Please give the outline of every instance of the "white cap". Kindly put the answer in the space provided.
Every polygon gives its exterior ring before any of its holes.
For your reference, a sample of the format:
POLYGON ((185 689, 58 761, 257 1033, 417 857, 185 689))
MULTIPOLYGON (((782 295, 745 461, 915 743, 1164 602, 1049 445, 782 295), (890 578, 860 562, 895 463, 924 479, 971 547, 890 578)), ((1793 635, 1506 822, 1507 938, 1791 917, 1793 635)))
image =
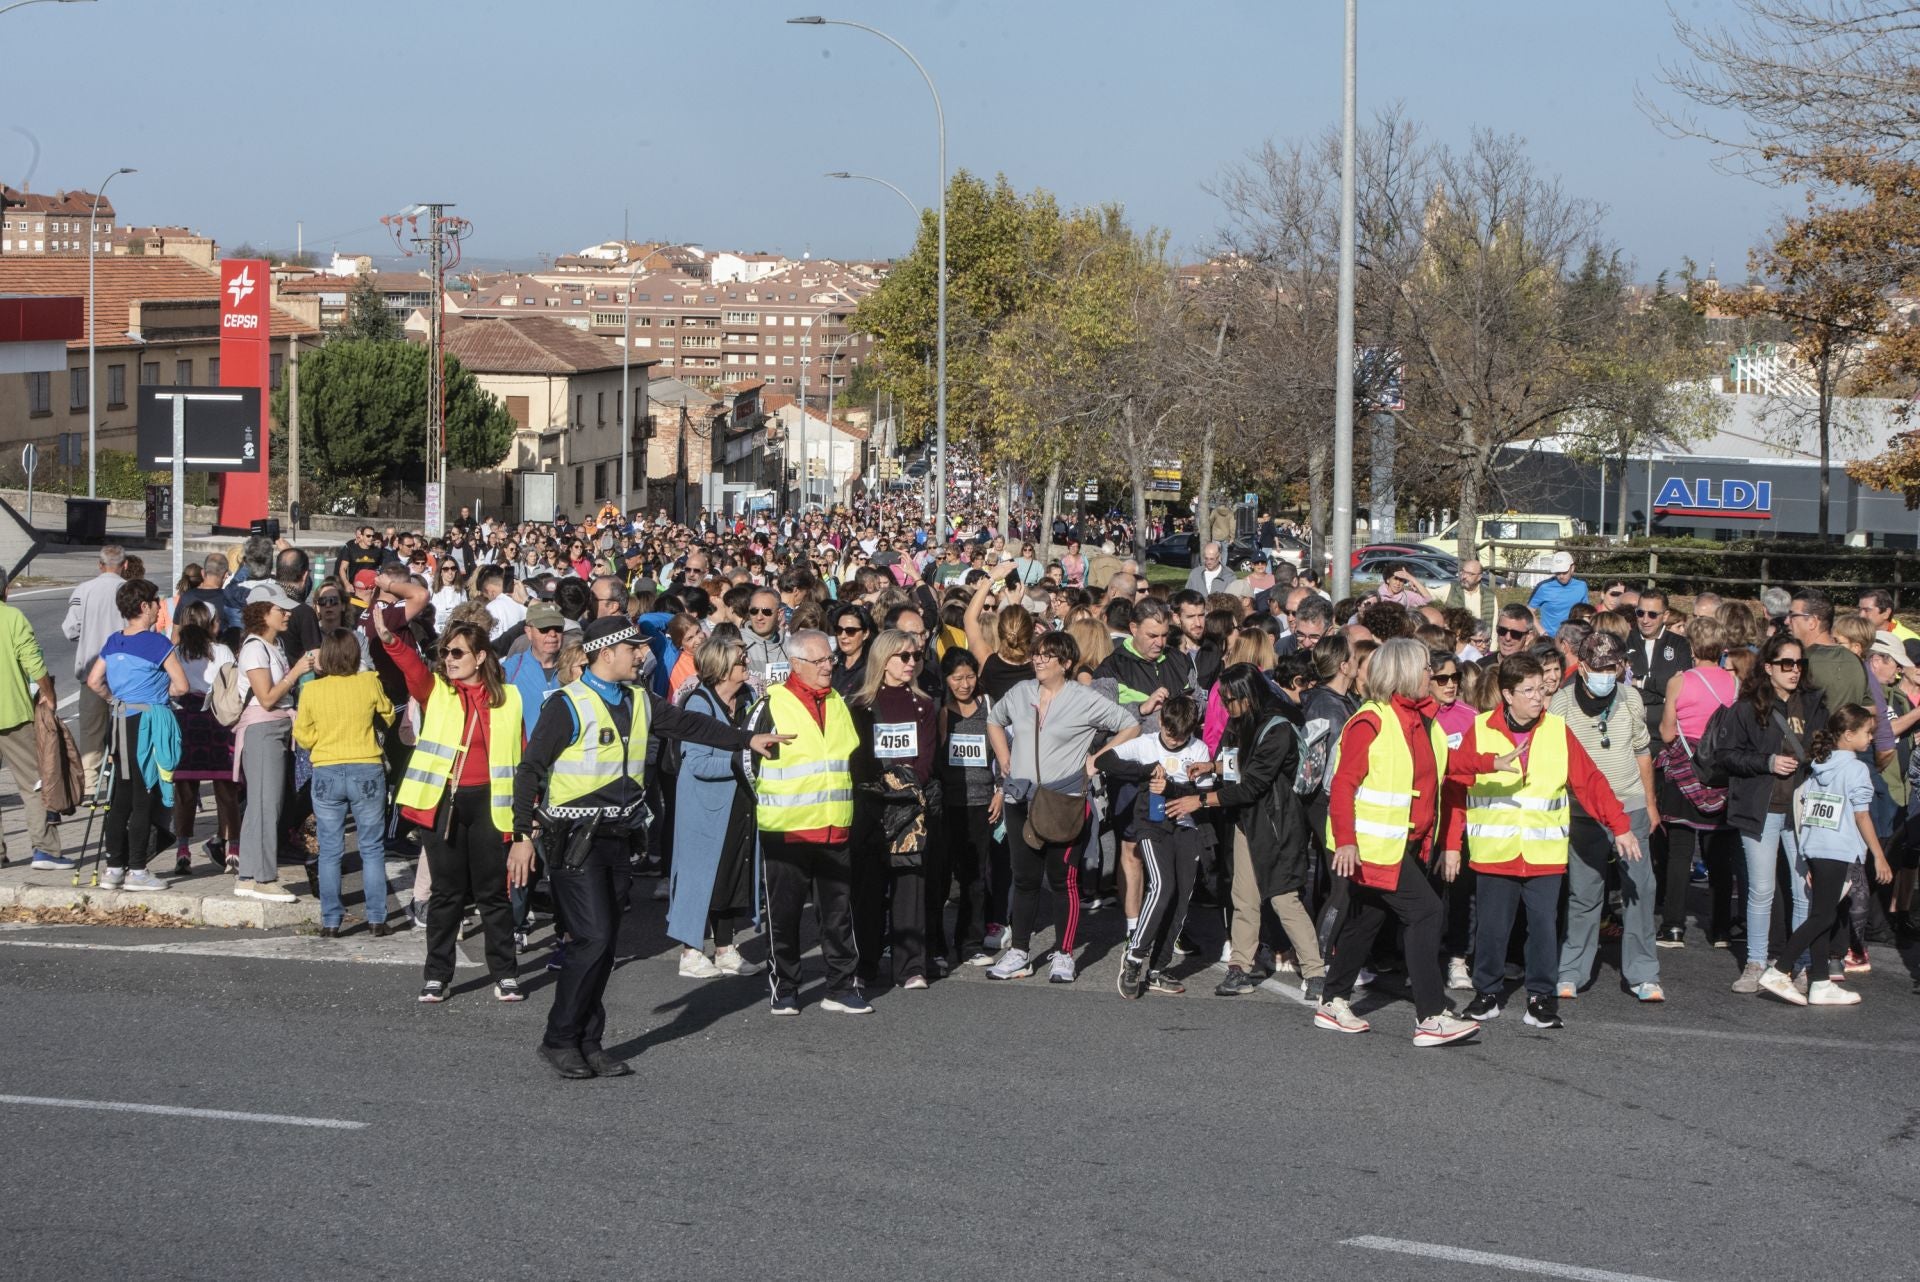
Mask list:
POLYGON ((1574 567, 1573 556, 1568 552, 1564 551, 1555 551, 1549 559, 1549 572, 1555 574, 1570 572, 1574 567))

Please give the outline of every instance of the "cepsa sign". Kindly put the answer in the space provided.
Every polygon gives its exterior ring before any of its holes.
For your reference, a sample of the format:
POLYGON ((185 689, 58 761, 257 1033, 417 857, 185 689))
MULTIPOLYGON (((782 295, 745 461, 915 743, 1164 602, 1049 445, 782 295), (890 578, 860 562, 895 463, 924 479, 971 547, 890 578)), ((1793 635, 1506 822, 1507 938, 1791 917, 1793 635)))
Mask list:
POLYGON ((1656 515, 1687 517, 1720 517, 1733 519, 1766 520, 1771 518, 1772 482, 1735 479, 1722 479, 1716 496, 1712 480, 1704 478, 1688 483, 1684 478, 1669 477, 1664 480, 1653 505, 1656 515))
POLYGON ((223 303, 221 315, 221 332, 240 331, 258 334, 265 331, 268 312, 268 292, 264 280, 258 279, 253 260, 223 263, 223 303))

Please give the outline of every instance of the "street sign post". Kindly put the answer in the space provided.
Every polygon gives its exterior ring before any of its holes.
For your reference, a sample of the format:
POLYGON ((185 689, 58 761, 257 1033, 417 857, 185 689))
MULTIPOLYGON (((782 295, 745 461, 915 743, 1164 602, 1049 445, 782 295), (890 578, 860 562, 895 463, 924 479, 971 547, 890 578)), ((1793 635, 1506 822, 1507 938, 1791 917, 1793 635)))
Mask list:
POLYGON ((260 472, 263 455, 261 445, 260 390, 254 386, 217 389, 150 386, 139 388, 137 439, 140 466, 150 471, 169 467, 172 473, 172 581, 179 582, 184 570, 184 480, 187 470, 228 474, 260 472))
POLYGON ((36 529, 26 521, 5 500, 0 500, 0 580, 11 582, 42 549, 44 545, 36 529))
POLYGON ((23 448, 21 458, 26 481, 27 521, 31 527, 34 517, 33 495, 34 485, 34 478, 38 460, 38 452, 36 444, 28 443, 23 448))

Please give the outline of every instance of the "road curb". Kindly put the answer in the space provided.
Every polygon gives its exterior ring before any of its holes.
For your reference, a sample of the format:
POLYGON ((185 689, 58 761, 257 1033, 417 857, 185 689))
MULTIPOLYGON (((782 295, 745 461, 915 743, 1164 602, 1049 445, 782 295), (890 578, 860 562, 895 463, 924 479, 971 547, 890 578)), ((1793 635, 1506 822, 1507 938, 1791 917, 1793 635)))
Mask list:
POLYGON ((40 908, 107 909, 142 906, 155 914, 177 919, 187 925, 226 928, 269 929, 320 923, 320 905, 316 898, 304 895, 290 904, 240 898, 230 893, 197 894, 174 891, 113 891, 90 885, 73 886, 63 878, 43 883, 0 885, 0 907, 40 908))

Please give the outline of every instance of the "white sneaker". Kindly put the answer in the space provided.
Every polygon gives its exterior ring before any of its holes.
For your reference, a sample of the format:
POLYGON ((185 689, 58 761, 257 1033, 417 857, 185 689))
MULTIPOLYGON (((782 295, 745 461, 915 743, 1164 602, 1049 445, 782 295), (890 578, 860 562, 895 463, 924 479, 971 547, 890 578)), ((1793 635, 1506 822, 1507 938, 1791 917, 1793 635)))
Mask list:
POLYGON ((1321 1004, 1315 1012, 1315 1026, 1330 1031, 1353 1034, 1364 1033, 1370 1031, 1370 1023, 1353 1012, 1349 1000, 1341 998, 1333 998, 1321 1004))
POLYGON ((129 870, 124 883, 124 889, 132 891, 164 891, 169 883, 145 869, 129 870))
POLYGON ((124 869, 108 868, 101 873, 100 885, 103 890, 118 890, 122 888, 127 876, 127 871, 124 869))
POLYGON ((705 979, 719 976, 725 972, 701 951, 688 949, 683 949, 679 962, 678 974, 684 978, 705 979))
POLYGON ((1757 981, 1759 988, 1780 999, 1794 1005, 1804 1006, 1809 1004, 1808 997, 1799 992, 1790 976, 1770 965, 1757 981))
POLYGON ((712 963, 721 974, 733 976, 756 976, 765 972, 766 964, 746 960, 737 947, 728 946, 716 949, 712 963))
POLYGON ((1810 1005, 1841 1006, 1859 1004, 1862 1000, 1862 996, 1857 990, 1853 990, 1829 980, 1812 983, 1805 1002, 1810 1005))
POLYGON ((651 898, 656 901, 666 901, 670 899, 670 889, 667 879, 659 879, 651 898))
POLYGON ((1451 958, 1448 964, 1446 988, 1450 990, 1471 990, 1473 986, 1470 970, 1465 958, 1451 958))
POLYGON ((994 960, 989 953, 982 951, 969 956, 964 964, 971 967, 986 967, 992 965, 994 960))
POLYGON ((1048 982, 1058 984, 1074 983, 1076 976, 1075 962, 1071 954, 1063 951, 1058 951, 1052 957, 1048 982))
POLYGON ((1443 1045, 1472 1038, 1480 1031, 1480 1025, 1474 1021, 1459 1019, 1446 1013, 1417 1022, 1413 1037, 1414 1046, 1423 1048, 1443 1045))
POLYGON ((988 969, 988 978, 994 980, 1010 980, 1029 977, 1033 974, 1033 967, 1027 952, 1009 947, 1001 956, 997 962, 988 969))
POLYGON ((276 881, 264 882, 243 880, 236 884, 236 895, 267 901, 291 903, 296 901, 297 896, 276 881))
POLYGON ((1359 989, 1368 989, 1379 979, 1377 973, 1364 966, 1357 975, 1355 987, 1359 989))
POLYGON ((1231 942, 1223 943, 1219 962, 1223 965, 1231 964, 1232 954, 1231 942))

